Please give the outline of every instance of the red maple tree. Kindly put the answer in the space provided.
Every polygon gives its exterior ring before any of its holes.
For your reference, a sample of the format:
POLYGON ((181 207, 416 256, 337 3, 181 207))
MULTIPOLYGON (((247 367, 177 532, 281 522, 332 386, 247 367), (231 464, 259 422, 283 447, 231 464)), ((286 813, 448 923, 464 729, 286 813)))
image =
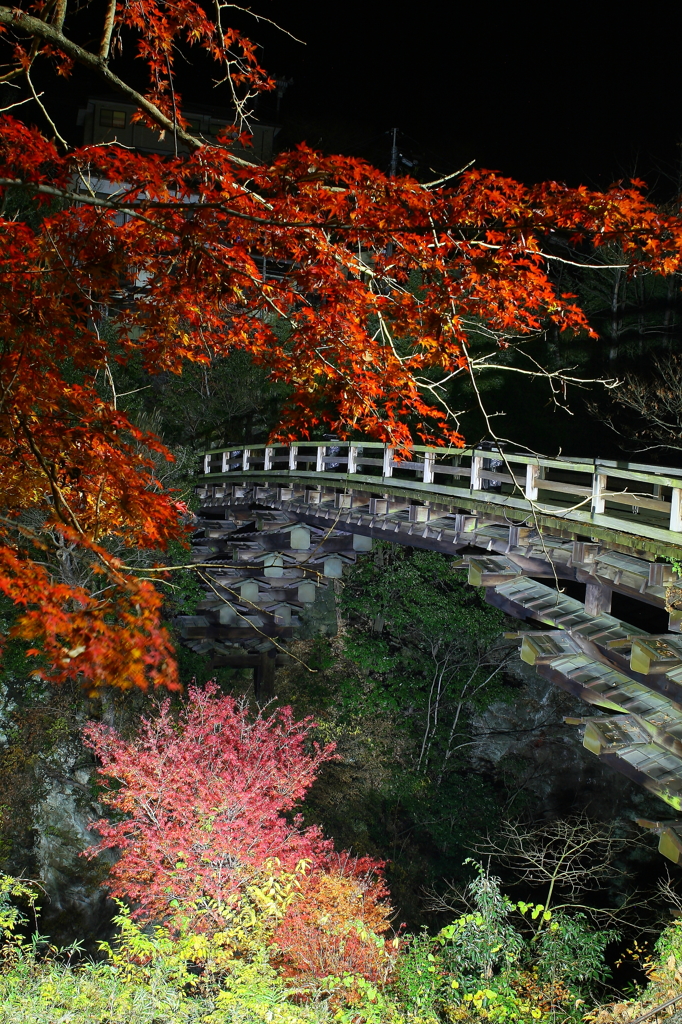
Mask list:
POLYGON ((442 381, 470 370, 469 331, 483 329, 502 346, 555 324, 562 332, 591 330, 573 295, 559 294, 547 270, 555 235, 586 246, 619 243, 633 274, 640 268, 667 274, 680 270, 682 220, 677 212, 659 210, 646 199, 637 183, 616 185, 604 193, 552 183, 529 187, 494 173, 475 169, 429 188, 409 178, 390 179, 360 159, 321 156, 304 146, 264 167, 249 163, 231 151, 249 95, 274 85, 257 63, 252 43, 220 21, 229 6, 159 0, 107 1, 95 47, 89 22, 81 43, 67 0, 26 0, 21 7, 0 7, 7 62, 1 82, 22 76, 38 104, 31 73, 39 60, 66 76, 76 61, 136 104, 140 121, 172 134, 189 152, 168 158, 132 152, 116 145, 65 148, 8 113, 0 122, 0 233, 0 329, 0 479, 5 501, 0 526, 0 588, 20 609, 14 630, 43 652, 42 675, 57 680, 78 676, 89 686, 177 686, 177 675, 155 588, 112 555, 112 543, 158 549, 184 533, 171 498, 156 481, 148 452, 166 453, 158 440, 137 430, 97 389, 98 378, 116 361, 138 356, 148 370, 180 373, 184 359, 203 361, 241 348, 291 388, 278 436, 285 438, 330 429, 342 436, 365 433, 403 447, 414 437, 430 443, 463 443, 443 398, 442 381), (236 127, 210 144, 188 131, 174 77, 175 53, 194 44, 220 65, 233 97, 236 127), (132 44, 149 71, 147 90, 138 91, 112 70, 116 53, 132 44), (80 585, 60 577, 49 556, 67 542, 93 570, 80 585), (11 200, 17 191, 37 206, 38 218, 14 215, 11 200), (281 279, 262 279, 263 257, 287 268, 281 279), (104 179, 115 189, 103 199, 98 183, 104 179))
POLYGON ((247 708, 209 682, 205 688, 191 687, 177 722, 166 699, 152 718, 143 719, 138 736, 126 742, 112 727, 92 722, 85 730, 85 743, 98 755, 98 774, 106 788, 101 800, 112 816, 96 820, 91 827, 102 838, 85 853, 91 857, 111 848, 119 852, 106 883, 113 895, 134 904, 136 916, 145 920, 184 915, 218 929, 237 898, 260 870, 277 860, 284 871, 292 872, 303 859, 313 867, 327 863, 332 847, 316 827, 303 828, 300 817, 290 815, 313 782, 320 766, 333 757, 333 745, 322 747, 310 743, 311 719, 294 722, 291 708, 282 708, 266 719, 262 713, 251 719, 247 708))

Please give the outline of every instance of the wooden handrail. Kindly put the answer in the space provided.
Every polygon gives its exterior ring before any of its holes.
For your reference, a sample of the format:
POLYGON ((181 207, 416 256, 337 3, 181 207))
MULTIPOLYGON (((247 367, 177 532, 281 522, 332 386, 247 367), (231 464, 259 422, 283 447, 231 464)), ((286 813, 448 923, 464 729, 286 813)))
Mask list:
POLYGON ((204 452, 204 482, 225 481, 241 476, 291 483, 296 477, 303 486, 314 487, 315 483, 369 491, 381 484, 384 491, 399 488, 414 494, 416 499, 447 502, 475 511, 480 506, 500 506, 517 512, 517 516, 526 511, 583 526, 586 533, 594 526, 640 538, 649 543, 682 546, 682 469, 602 460, 551 458, 476 448, 462 449, 414 446, 411 455, 402 460, 391 446, 374 441, 329 439, 322 441, 298 441, 287 444, 236 444, 204 452), (517 467, 527 467, 523 480, 517 467))

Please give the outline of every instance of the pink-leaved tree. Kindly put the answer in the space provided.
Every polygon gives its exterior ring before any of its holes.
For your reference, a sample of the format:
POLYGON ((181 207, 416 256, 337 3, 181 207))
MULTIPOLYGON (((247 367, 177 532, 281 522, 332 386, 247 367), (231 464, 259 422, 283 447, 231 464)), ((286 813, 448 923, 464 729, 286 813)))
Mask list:
POLYGON ((180 916, 193 918, 202 927, 219 927, 249 882, 275 861, 287 872, 306 859, 312 868, 328 861, 333 846, 316 827, 304 828, 294 808, 312 784, 321 765, 333 757, 333 744, 322 747, 310 741, 311 719, 295 722, 291 708, 280 708, 273 715, 250 717, 247 705, 221 693, 213 682, 202 689, 192 686, 178 720, 173 716, 169 700, 162 702, 156 715, 143 720, 137 737, 125 741, 116 730, 101 723, 90 723, 85 730, 85 742, 97 755, 99 777, 106 787, 100 801, 113 813, 92 823, 101 840, 84 853, 91 858, 107 849, 119 852, 106 883, 113 896, 131 903, 138 918, 148 920, 180 916))

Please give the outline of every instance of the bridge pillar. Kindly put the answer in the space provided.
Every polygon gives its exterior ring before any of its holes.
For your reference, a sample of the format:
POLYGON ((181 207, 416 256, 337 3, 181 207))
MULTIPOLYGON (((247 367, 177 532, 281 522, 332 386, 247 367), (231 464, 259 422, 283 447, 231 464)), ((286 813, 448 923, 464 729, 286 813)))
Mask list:
POLYGON ((607 480, 607 476, 594 470, 592 488, 591 510, 593 514, 603 514, 605 511, 605 503, 604 492, 606 488, 607 480))
POLYGON ((587 614, 596 617, 603 614, 610 614, 611 606, 612 591, 610 587, 599 584, 592 584, 588 583, 586 586, 585 601, 585 610, 587 614))
POLYGON ((538 483, 541 473, 541 466, 528 463, 526 469, 526 481, 524 491, 525 498, 530 501, 537 501, 539 492, 538 483))
POLYGON ((262 699, 269 700, 274 696, 274 687, 276 663, 276 651, 274 648, 270 650, 262 653, 258 661, 254 666, 254 696, 257 701, 262 699))

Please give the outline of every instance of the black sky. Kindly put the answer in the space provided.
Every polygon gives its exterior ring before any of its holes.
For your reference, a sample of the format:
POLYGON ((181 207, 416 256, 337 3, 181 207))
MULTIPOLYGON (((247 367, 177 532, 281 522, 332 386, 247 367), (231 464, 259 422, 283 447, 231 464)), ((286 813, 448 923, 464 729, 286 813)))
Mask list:
POLYGON ((295 79, 281 104, 287 139, 370 156, 377 162, 389 160, 388 131, 396 125, 402 132, 401 150, 442 172, 471 160, 527 181, 550 178, 604 185, 622 175, 645 174, 652 184, 659 168, 669 170, 677 161, 682 138, 680 44, 681 15, 672 5, 659 2, 630 6, 595 0, 591 3, 520 3, 450 2, 390 3, 385 0, 349 0, 334 4, 297 0, 289 4, 260 2, 256 9, 274 18, 307 42, 301 47, 263 24, 251 26, 251 35, 263 44, 263 61, 270 72, 295 79))

